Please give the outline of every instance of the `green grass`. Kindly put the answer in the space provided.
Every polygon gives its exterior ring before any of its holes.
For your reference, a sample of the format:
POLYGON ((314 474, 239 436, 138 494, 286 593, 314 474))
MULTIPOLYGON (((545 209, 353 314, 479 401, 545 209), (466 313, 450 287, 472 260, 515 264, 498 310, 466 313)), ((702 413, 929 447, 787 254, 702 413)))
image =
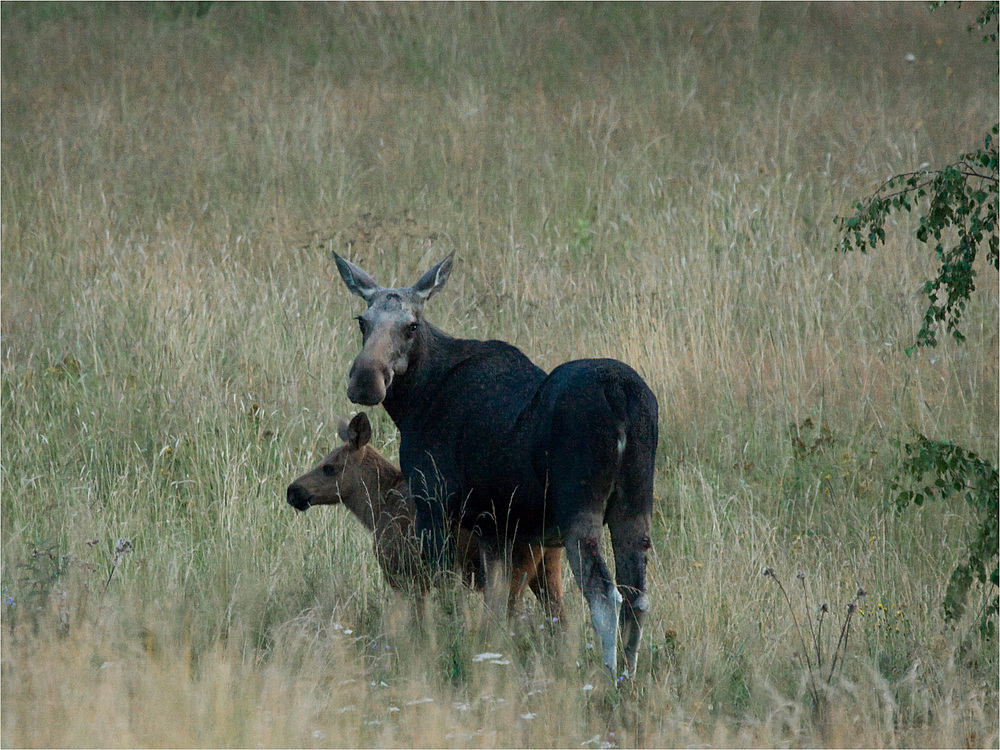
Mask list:
MULTIPOLYGON (((922 5, 224 5, 28 5, 2 5, 2 459, 2 745, 7 746, 631 746, 728 745, 997 746, 997 644, 978 641, 972 618, 946 625, 939 604, 973 518, 958 502, 893 512, 889 487, 911 434, 955 440, 986 457, 998 455, 998 276, 985 267, 964 324, 968 341, 906 356, 923 316, 919 290, 934 264, 902 216, 883 249, 869 257, 837 255, 833 219, 893 172, 946 163, 973 146, 996 118, 995 54, 966 33, 973 9, 927 11, 922 5), (407 284, 454 248, 457 268, 427 314, 454 335, 511 340, 546 369, 577 356, 615 356, 635 366, 659 397, 661 420, 649 586, 653 603, 634 685, 618 691, 604 679, 582 599, 566 568, 569 623, 555 639, 542 631, 534 602, 509 630, 486 627, 481 598, 463 590, 438 590, 422 624, 385 586, 362 528, 338 508, 297 514, 283 501, 286 484, 334 446, 337 418, 353 409, 344 394, 359 308, 338 279, 329 251, 349 255, 384 284, 407 284), (868 590, 840 672, 815 708, 787 605, 760 570, 768 565, 788 582, 805 570, 812 602, 831 604, 831 638, 858 586, 868 590), (111 560, 117 539, 134 543, 115 569, 111 560), (474 660, 482 652, 502 653, 506 665, 474 660)), ((384 412, 373 409, 376 445, 394 459, 399 439, 384 412)))

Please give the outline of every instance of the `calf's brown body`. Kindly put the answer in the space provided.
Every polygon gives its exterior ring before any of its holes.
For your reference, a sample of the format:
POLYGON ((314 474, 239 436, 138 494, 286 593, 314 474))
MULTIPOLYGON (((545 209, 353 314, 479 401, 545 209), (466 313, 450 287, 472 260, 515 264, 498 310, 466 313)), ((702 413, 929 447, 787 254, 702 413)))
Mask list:
MULTIPOLYGON (((414 595, 420 601, 431 586, 430 571, 421 558, 421 545, 415 532, 416 510, 408 485, 400 470, 370 445, 371 427, 367 416, 362 412, 338 433, 345 444, 333 451, 309 472, 296 479, 287 488, 287 502, 301 512, 314 505, 343 503, 373 535, 374 553, 388 583, 394 590, 414 595)), ((545 548, 538 544, 514 544, 511 553, 512 573, 508 603, 512 609, 528 586, 543 605, 547 617, 562 620, 564 613, 562 599, 561 548, 545 548)), ((470 531, 458 527, 455 531, 459 570, 465 583, 482 591, 485 584, 478 540, 470 531)))

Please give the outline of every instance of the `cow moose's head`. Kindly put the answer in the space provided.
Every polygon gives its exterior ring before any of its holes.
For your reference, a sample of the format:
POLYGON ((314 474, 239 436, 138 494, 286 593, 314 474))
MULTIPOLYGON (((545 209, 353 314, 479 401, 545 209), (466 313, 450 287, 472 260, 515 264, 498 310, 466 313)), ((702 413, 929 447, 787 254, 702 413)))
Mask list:
POLYGON ((422 314, 425 303, 444 286, 451 271, 455 254, 452 253, 425 273, 412 286, 403 288, 385 288, 380 286, 365 271, 334 253, 334 257, 341 277, 349 290, 366 301, 368 310, 357 318, 363 338, 362 349, 351 366, 347 394, 352 402, 371 407, 382 402, 394 380, 404 374, 410 365, 423 325, 422 314))

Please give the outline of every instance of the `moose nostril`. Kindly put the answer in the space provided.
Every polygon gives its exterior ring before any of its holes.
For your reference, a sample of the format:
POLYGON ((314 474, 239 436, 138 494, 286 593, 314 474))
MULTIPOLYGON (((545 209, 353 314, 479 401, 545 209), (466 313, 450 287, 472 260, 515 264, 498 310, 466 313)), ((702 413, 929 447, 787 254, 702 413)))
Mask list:
POLYGON ((311 506, 310 495, 301 485, 293 484, 287 488, 287 502, 298 511, 305 511, 311 506))

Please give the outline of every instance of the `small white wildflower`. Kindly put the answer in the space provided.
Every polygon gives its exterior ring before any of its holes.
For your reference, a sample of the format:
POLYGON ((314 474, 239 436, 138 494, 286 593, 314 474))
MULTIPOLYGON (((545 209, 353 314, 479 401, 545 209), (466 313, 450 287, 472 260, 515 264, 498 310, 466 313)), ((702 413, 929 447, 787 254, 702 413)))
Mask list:
POLYGON ((481 661, 500 659, 504 656, 500 653, 485 652, 477 655, 471 660, 474 662, 483 662, 481 661))
POLYGON ((520 715, 520 719, 521 718, 525 720, 530 720, 535 718, 537 714, 530 712, 523 714, 520 715))
POLYGON ((594 685, 593 685, 589 683, 584 685, 581 689, 582 691, 586 692, 594 690, 594 685))

